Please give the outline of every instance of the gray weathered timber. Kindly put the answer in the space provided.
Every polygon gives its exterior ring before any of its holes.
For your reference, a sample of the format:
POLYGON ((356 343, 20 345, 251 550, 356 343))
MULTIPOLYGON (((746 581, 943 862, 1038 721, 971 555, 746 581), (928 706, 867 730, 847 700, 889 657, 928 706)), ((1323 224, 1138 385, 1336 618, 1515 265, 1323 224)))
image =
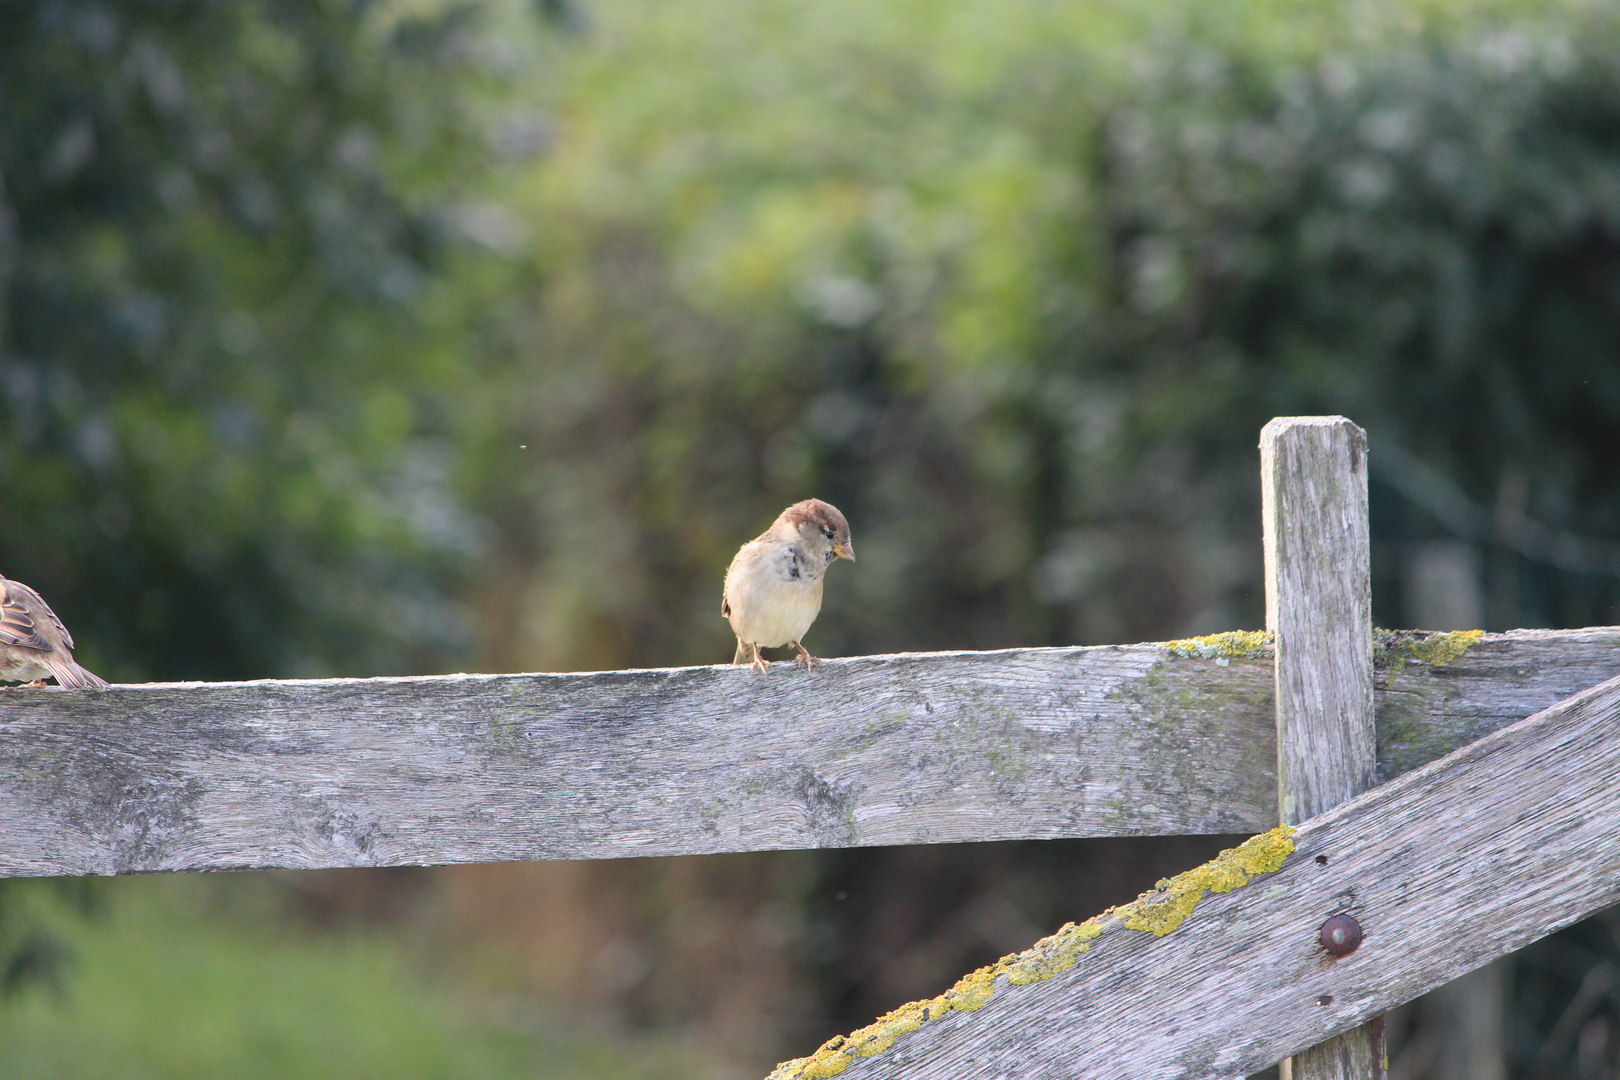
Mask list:
MULTIPOLYGON (((1397 1005, 1620 900, 1620 798, 1620 684, 1618 677, 1306 821, 1281 869, 1223 895, 1207 894, 1176 931, 1160 939, 1111 919, 1066 972, 1018 987, 997 976, 992 997, 975 1012, 952 1011, 926 1021, 875 1056, 850 1059, 839 1080, 997 1080, 1195 1080, 1243 1076, 1351 1029, 1397 1005), (1366 931, 1363 945, 1349 956, 1333 959, 1317 944, 1320 923, 1338 913, 1351 913, 1366 931)), ((790 1062, 772 1076, 790 1078, 801 1075, 790 1062)))
MULTIPOLYGON (((810 676, 780 668, 763 678, 727 667, 622 673, 123 686, 99 693, 0 688, 0 875, 404 864, 539 858, 583 858, 936 841, 1261 831, 1276 819, 1271 662, 1197 645, 1204 657, 1178 656, 1162 645, 837 659, 810 676)), ((1387 776, 1407 770, 1620 672, 1620 628, 1492 634, 1443 667, 1396 655, 1378 677, 1380 763, 1387 776)))
POLYGON ((1296 417, 1271 420, 1261 432, 1262 499, 1267 625, 1275 640, 1280 810, 1283 821, 1296 824, 1359 793, 1375 782, 1375 752, 1366 453, 1366 433, 1343 417, 1296 417))
POLYGON ((268 867, 298 868, 652 855, 1067 836, 1249 832, 1267 824, 1274 790, 1268 661, 1177 656, 1161 645, 874 657, 828 661, 810 675, 782 664, 764 676, 733 666, 614 673, 129 686, 91 693, 22 688, 0 691, 0 874, 29 875, 268 867))
POLYGON ((1438 667, 1400 652, 1397 646, 1374 670, 1379 778, 1385 781, 1428 762, 1500 728, 1542 710, 1584 688, 1620 674, 1620 627, 1596 627, 1571 630, 1521 630, 1485 635, 1456 660, 1438 667))
MULTIPOLYGON (((1365 432, 1343 417, 1295 417, 1270 420, 1261 434, 1264 551, 1268 630, 1274 635, 1280 816, 1285 824, 1298 824, 1366 790, 1375 782, 1376 744, 1374 713, 1370 556, 1365 432)), ((1281 1063, 1281 1080, 1381 1080, 1384 1074, 1384 1023, 1380 1017, 1281 1063)))
POLYGON ((1379 1016, 1365 1024, 1313 1046, 1283 1061, 1279 1070, 1280 1080, 1383 1080, 1387 1075, 1387 1058, 1383 1017, 1379 1016))

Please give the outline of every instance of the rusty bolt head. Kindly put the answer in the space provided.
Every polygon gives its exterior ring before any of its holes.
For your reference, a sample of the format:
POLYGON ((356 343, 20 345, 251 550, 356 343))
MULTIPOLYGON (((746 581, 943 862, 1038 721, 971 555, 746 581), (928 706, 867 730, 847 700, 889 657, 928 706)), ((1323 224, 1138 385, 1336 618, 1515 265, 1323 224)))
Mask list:
POLYGON ((1339 958, 1357 950, 1363 939, 1363 932, 1358 922, 1348 914, 1339 914, 1327 919, 1320 928, 1319 939, 1322 947, 1330 954, 1339 958))

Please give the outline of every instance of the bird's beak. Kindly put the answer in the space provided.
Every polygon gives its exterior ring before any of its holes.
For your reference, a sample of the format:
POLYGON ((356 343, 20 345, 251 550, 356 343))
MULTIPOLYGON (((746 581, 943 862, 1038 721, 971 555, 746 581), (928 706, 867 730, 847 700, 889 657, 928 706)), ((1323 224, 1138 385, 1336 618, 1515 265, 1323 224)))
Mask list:
POLYGON ((853 562, 856 561, 851 542, 848 542, 836 545, 833 549, 835 555, 853 562))

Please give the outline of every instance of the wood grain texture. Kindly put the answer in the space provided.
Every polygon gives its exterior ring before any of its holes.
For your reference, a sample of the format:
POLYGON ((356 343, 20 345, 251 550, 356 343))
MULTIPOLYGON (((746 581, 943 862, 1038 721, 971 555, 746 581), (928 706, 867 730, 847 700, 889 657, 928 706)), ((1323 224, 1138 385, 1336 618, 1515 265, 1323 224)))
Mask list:
MULTIPOLYGON (((1293 825, 1339 804, 1373 786, 1376 768, 1370 556, 1365 431, 1342 417, 1295 417, 1270 420, 1261 434, 1264 548, 1268 630, 1274 635, 1280 817, 1293 825)), ((1280 1080, 1383 1080, 1385 1059, 1383 1019, 1379 1018, 1282 1063, 1280 1080)))
MULTIPOLYGON (((1276 819, 1272 659, 1222 655, 1178 656, 1160 645, 861 658, 830 661, 810 677, 780 668, 763 678, 727 667, 620 673, 124 686, 99 693, 0 688, 0 874, 104 873, 267 866, 300 868, 664 854, 967 840, 1262 831, 1276 819)), ((1492 634, 1443 667, 1398 656, 1379 675, 1380 766, 1393 776, 1620 672, 1620 628, 1492 634)))
POLYGON ((20 875, 266 867, 323 867, 651 855, 1066 836, 1246 832, 1266 824, 1274 789, 1268 662, 1177 656, 1162 645, 875 657, 827 661, 811 675, 781 666, 764 676, 733 666, 592 674, 128 686, 92 693, 21 689, 0 691, 0 874, 20 875))
POLYGON ((1317 1044, 1283 1061, 1280 1066, 1279 1080, 1382 1080, 1387 1074, 1387 1057, 1384 1017, 1378 1016, 1354 1029, 1317 1044))
POLYGON ((1262 500, 1267 626, 1274 636, 1279 762, 1279 804, 1284 822, 1300 822, 1365 790, 1375 781, 1375 744, 1365 432, 1343 417, 1295 417, 1270 420, 1261 433, 1262 500))
MULTIPOLYGON (((1278 870, 1222 895, 1207 894, 1179 927, 1163 938, 1127 928, 1113 917, 1067 971, 1017 987, 998 975, 990 998, 974 1011, 946 1011, 869 1057, 851 1057, 837 1074, 844 1080, 999 1080, 1160 1080, 1241 1077, 1325 1041, 1493 959, 1620 901, 1620 801, 1615 796, 1620 767, 1620 678, 1616 678, 1311 819, 1293 837, 1295 848, 1278 870), (1341 958, 1330 957, 1317 942, 1321 922, 1341 912, 1355 917, 1366 935, 1359 949, 1341 958)), ((772 1075, 781 1079, 806 1075, 791 1063, 772 1075)))
POLYGON ((1487 634, 1455 660, 1437 667, 1402 650, 1399 635, 1380 632, 1382 659, 1375 669, 1374 684, 1379 780, 1391 779, 1620 673, 1620 627, 1597 627, 1571 630, 1517 630, 1501 634, 1487 634))

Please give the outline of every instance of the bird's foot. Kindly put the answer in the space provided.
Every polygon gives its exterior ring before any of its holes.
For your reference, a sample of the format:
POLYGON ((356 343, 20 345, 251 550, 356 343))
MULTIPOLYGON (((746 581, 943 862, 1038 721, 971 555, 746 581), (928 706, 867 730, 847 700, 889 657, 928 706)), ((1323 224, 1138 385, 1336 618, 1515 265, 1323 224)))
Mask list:
POLYGON ((43 679, 37 679, 24 685, 30 688, 45 688, 47 685, 43 679))
POLYGON ((768 673, 770 662, 763 657, 757 645, 754 648, 754 658, 751 664, 751 669, 762 674, 768 673))
POLYGON ((820 659, 815 657, 808 653, 799 642, 792 642, 799 655, 795 660, 795 665, 804 667, 807 672, 813 671, 813 665, 820 663, 820 659))

